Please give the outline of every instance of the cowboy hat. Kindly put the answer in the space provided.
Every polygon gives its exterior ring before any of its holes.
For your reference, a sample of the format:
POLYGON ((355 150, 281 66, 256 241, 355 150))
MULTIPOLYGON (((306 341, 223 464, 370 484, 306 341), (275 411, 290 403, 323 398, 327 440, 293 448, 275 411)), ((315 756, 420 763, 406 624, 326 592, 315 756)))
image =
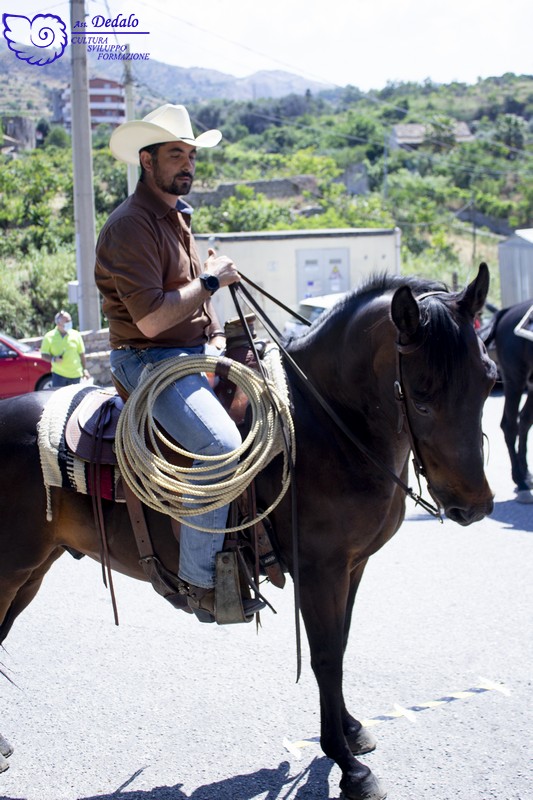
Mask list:
POLYGON ((215 129, 206 131, 195 138, 187 109, 182 105, 165 104, 156 109, 142 119, 123 123, 114 130, 110 139, 110 148, 113 155, 118 159, 130 164, 139 165, 139 152, 142 148, 155 144, 178 141, 197 147, 212 147, 218 144, 222 137, 221 131, 215 129))

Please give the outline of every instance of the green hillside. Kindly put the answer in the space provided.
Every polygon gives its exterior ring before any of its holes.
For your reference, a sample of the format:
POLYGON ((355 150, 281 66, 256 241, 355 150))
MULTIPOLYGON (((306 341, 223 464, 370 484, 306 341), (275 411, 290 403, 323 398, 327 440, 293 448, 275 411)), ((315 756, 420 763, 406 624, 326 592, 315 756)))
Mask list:
MULTIPOLYGON (((139 115, 166 100, 180 101, 187 90, 196 98, 187 103, 197 130, 219 127, 224 135, 222 145, 212 151, 200 151, 195 184, 196 232, 398 226, 402 232, 402 270, 463 284, 482 259, 492 267, 491 302, 499 305, 498 243, 514 229, 533 227, 533 77, 508 74, 479 81, 475 84, 391 84, 378 91, 364 93, 353 87, 305 90, 257 100, 227 98, 238 80, 218 73, 186 71, 191 83, 167 92, 163 76, 176 69, 152 63, 160 78, 151 82, 161 94, 149 94, 145 85, 137 84, 139 115), (314 186, 294 196, 275 199, 251 187, 248 182, 297 176, 310 175, 314 186), (416 144, 394 148, 397 127, 413 124, 423 133, 416 144), (213 193, 220 182, 235 182, 233 194, 218 198, 213 193), (456 139, 457 123, 467 123, 467 137, 456 139), (210 191, 208 203, 202 200, 202 191, 210 191)), ((70 76, 67 59, 50 64, 44 79, 39 71, 28 73, 27 64, 13 65, 13 58, 0 47, 0 95, 5 114, 24 113, 39 122, 46 141, 35 151, 2 157, 0 178, 0 328, 19 336, 38 334, 49 322, 49 308, 67 304, 66 283, 75 276, 71 143, 64 130, 48 126, 50 91, 65 84, 70 76)), ((93 136, 94 187, 98 229, 109 212, 126 196, 126 168, 111 157, 107 145, 110 131, 101 128, 93 136)))

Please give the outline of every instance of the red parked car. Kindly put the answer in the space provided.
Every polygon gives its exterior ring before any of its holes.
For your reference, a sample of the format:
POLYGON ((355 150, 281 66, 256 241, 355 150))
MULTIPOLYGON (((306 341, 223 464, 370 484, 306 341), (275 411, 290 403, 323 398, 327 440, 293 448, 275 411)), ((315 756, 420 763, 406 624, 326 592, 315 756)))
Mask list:
POLYGON ((41 357, 39 351, 24 343, 4 334, 0 334, 0 399, 39 390, 51 389, 52 378, 50 369, 51 365, 41 357))

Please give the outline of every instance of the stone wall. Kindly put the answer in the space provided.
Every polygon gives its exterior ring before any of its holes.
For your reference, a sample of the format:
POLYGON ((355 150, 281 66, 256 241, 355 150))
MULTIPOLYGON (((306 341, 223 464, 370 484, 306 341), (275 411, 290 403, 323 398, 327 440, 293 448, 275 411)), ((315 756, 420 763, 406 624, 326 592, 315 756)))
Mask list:
POLYGON ((200 207, 204 205, 218 206, 223 200, 235 195, 236 187, 245 186, 251 188, 257 193, 262 194, 271 199, 275 199, 298 196, 307 191, 313 194, 317 194, 317 186, 316 177, 309 175, 303 175, 284 179, 251 181, 231 183, 222 183, 214 190, 204 190, 197 188, 188 194, 186 200, 194 207, 200 207))

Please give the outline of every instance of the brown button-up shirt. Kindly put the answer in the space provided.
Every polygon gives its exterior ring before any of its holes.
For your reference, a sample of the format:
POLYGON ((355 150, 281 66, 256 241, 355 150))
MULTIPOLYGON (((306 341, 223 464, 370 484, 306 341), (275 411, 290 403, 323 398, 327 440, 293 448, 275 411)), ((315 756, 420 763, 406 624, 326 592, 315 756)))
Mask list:
POLYGON ((97 241, 95 276, 97 285, 103 297, 103 310, 109 322, 111 348, 129 346, 143 348, 157 346, 193 346, 206 342, 206 331, 212 319, 203 305, 187 319, 151 338, 144 336, 135 323, 161 306, 166 292, 179 289, 201 274, 202 267, 190 229, 191 214, 186 203, 178 202, 178 208, 172 208, 140 181, 134 193, 112 212, 101 231, 97 241))

